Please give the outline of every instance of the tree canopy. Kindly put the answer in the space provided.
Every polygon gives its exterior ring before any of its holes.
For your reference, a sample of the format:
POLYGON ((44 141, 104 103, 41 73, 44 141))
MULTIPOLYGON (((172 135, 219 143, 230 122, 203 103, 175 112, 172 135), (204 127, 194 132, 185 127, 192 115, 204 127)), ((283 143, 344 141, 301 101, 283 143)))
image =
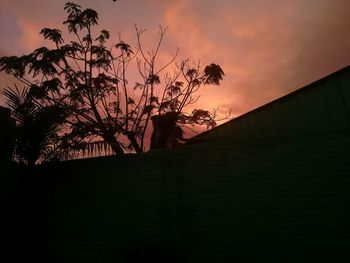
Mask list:
POLYGON ((64 7, 68 17, 63 23, 66 27, 70 40, 64 39, 61 29, 43 28, 39 33, 52 44, 37 48, 32 53, 21 56, 9 56, 0 58, 0 70, 13 75, 25 85, 23 93, 10 87, 4 93, 20 127, 24 125, 18 107, 26 107, 29 112, 25 119, 39 122, 46 118, 52 118, 51 126, 45 127, 34 125, 43 132, 37 130, 25 131, 31 134, 46 134, 40 140, 48 141, 42 145, 57 145, 71 154, 86 149, 87 145, 102 142, 110 147, 115 155, 127 152, 142 152, 146 150, 146 141, 152 116, 171 116, 166 113, 176 113, 173 127, 181 127, 194 124, 205 125, 209 128, 216 125, 216 113, 201 109, 195 109, 186 114, 185 109, 198 101, 197 90, 206 85, 219 85, 224 73, 220 66, 214 63, 205 66, 200 63, 193 63, 189 60, 177 60, 178 50, 174 53, 169 61, 162 65, 158 65, 159 54, 167 28, 159 27, 159 35, 153 50, 145 50, 141 39, 145 31, 135 26, 136 42, 135 48, 123 40, 120 35, 113 41, 110 32, 105 29, 98 31, 98 13, 90 8, 84 9, 75 3, 67 2, 64 7), (130 74, 132 65, 137 69, 139 78, 136 82, 130 74), (16 96, 22 100, 15 102, 16 96), (55 137, 55 141, 50 140, 51 136, 55 137), (57 118, 52 119, 55 114, 57 118))

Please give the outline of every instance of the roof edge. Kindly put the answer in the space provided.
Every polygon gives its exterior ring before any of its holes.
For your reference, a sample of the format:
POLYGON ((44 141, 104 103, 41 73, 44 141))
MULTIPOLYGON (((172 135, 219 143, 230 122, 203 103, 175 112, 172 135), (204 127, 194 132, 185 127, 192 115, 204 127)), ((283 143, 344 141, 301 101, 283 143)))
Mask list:
POLYGON ((251 114, 261 110, 277 102, 283 101, 284 100, 290 97, 302 92, 306 89, 311 88, 311 87, 327 80, 334 77, 334 76, 347 71, 349 70, 350 72, 350 65, 347 66, 336 71, 330 74, 325 76, 318 80, 312 82, 304 86, 289 93, 260 106, 243 114, 224 123, 209 130, 203 132, 190 138, 189 140, 186 144, 194 141, 202 136, 210 133, 213 132, 219 128, 221 128, 232 123, 233 122, 246 117, 247 116, 251 114))

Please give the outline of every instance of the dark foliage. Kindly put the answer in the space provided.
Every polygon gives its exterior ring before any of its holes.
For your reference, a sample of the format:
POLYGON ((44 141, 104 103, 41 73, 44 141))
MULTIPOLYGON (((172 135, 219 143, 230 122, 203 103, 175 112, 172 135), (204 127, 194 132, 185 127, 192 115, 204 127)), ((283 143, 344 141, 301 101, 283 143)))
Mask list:
MULTIPOLYGON (((166 30, 160 26, 158 43, 153 51, 145 51, 141 39, 144 31, 136 27, 137 45, 135 49, 120 38, 109 46, 111 36, 108 30, 102 30, 96 35, 94 27, 98 25, 98 13, 90 8, 84 9, 78 4, 67 2, 64 7, 68 18, 63 22, 71 37, 69 41, 63 39, 61 29, 44 28, 39 32, 44 38, 53 43, 53 48, 39 47, 30 54, 18 57, 14 56, 0 58, 0 71, 5 71, 24 83, 27 87, 24 94, 7 90, 6 95, 13 103, 14 114, 19 114, 17 107, 27 108, 28 121, 39 122, 36 126, 46 132, 30 131, 23 120, 21 125, 31 133, 38 133, 37 137, 51 143, 53 137, 71 151, 86 149, 86 144, 99 145, 103 142, 116 154, 122 154, 126 151, 141 152, 145 150, 146 131, 153 115, 155 120, 173 113, 178 117, 165 129, 175 129, 172 133, 181 138, 183 125, 205 125, 209 128, 216 125, 216 114, 202 109, 193 110, 191 114, 185 114, 184 110, 196 103, 199 97, 195 93, 204 85, 218 85, 224 74, 219 65, 211 64, 204 68, 199 64, 194 64, 187 60, 176 62, 177 51, 165 65, 158 65, 157 60, 166 30), (136 64, 140 79, 133 83, 129 76, 129 66, 132 62, 136 64), (44 127, 44 119, 52 115, 53 124, 44 127), (23 100, 23 96, 30 96, 30 102, 16 101, 18 99, 23 100), (169 68, 175 73, 171 74, 164 72, 169 68), (46 139, 46 134, 50 134, 50 139, 46 139), (58 136, 59 132, 66 136, 58 136)), ((33 149, 33 159, 43 155, 39 149, 33 149)), ((169 134, 167 130, 162 136, 169 134)), ((159 127, 154 126, 159 132, 159 127)))
POLYGON ((60 127, 64 122, 66 117, 64 109, 57 105, 44 106, 36 104, 27 88, 20 91, 16 88, 15 90, 9 89, 5 89, 4 94, 7 99, 7 104, 12 111, 12 116, 16 123, 14 130, 14 159, 20 162, 31 166, 36 164, 39 160, 60 160, 67 154, 66 149, 62 148, 62 139, 59 135, 60 127))

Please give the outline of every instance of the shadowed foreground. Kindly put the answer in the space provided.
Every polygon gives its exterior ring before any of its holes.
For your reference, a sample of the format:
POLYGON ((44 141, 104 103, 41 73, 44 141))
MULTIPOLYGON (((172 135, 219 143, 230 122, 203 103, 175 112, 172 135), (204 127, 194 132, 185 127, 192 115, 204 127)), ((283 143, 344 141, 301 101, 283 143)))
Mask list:
POLYGON ((145 154, 80 160, 40 166, 31 171, 14 165, 1 165, 1 172, 3 184, 2 192, 1 237, 5 243, 2 262, 235 262, 349 262, 350 237, 347 225, 350 221, 349 200, 350 173, 349 166, 350 152, 349 87, 350 73, 348 68, 320 81, 301 91, 285 97, 194 139, 193 143, 171 150, 158 150, 145 154))
POLYGON ((163 154, 161 151, 143 156, 130 156, 117 160, 111 158, 77 161, 52 166, 40 167, 32 182, 22 177, 17 196, 7 212, 10 217, 6 230, 10 239, 9 246, 10 255, 28 261, 32 255, 35 262, 138 262, 137 257, 163 258, 178 258, 178 262, 231 262, 235 259, 239 262, 259 261, 288 262, 342 262, 349 247, 349 235, 344 231, 349 218, 347 189, 349 185, 348 168, 350 141, 348 134, 334 134, 326 137, 300 138, 271 142, 257 141, 253 143, 236 144, 237 152, 232 152, 227 142, 208 146, 211 154, 198 154, 198 146, 185 147, 180 151, 163 154))

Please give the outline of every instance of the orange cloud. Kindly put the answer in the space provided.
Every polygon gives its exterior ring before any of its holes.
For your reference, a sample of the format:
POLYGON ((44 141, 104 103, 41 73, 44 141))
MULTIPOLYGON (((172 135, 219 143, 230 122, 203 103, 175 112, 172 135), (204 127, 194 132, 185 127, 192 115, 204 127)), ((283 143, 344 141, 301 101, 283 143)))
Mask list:
POLYGON ((180 48, 185 55, 196 59, 201 57, 204 62, 214 61, 222 65, 227 77, 220 88, 205 89, 202 99, 203 105, 231 105, 235 116, 287 93, 350 63, 344 55, 349 48, 350 37, 346 13, 350 11, 350 1, 340 0, 335 6, 333 1, 326 0, 305 2, 300 0, 279 2, 273 1, 228 1, 217 1, 213 4, 208 1, 185 1, 167 2, 164 13, 164 22, 169 25, 173 42, 181 43, 180 48), (327 10, 332 10, 331 17, 327 10), (322 56, 326 51, 327 57, 322 56), (333 47, 340 47, 339 51, 333 47))
MULTIPOLYGON (((157 25, 169 25, 169 30, 159 60, 160 65, 165 62, 176 46, 180 48, 179 58, 193 58, 196 62, 199 58, 204 63, 219 63, 226 73, 225 79, 220 87, 204 87, 199 105, 211 109, 219 106, 231 108, 235 116, 245 112, 291 91, 349 64, 350 58, 346 56, 350 49, 350 29, 348 25, 348 15, 350 11, 350 1, 346 0, 304 0, 287 0, 283 1, 269 0, 231 0, 177 0, 147 0, 133 1, 109 1, 79 0, 78 3, 97 10, 100 15, 102 27, 110 30, 114 38, 120 30, 130 44, 135 43, 133 24, 149 28, 144 37, 145 47, 152 47, 156 35, 157 25)), ((0 43, 0 49, 10 52, 20 50, 31 50, 42 43, 37 33, 43 26, 60 27, 65 15, 62 1, 27 0, 19 1, 1 0, 0 9, 14 15, 22 33, 11 45, 5 42, 0 43)))

